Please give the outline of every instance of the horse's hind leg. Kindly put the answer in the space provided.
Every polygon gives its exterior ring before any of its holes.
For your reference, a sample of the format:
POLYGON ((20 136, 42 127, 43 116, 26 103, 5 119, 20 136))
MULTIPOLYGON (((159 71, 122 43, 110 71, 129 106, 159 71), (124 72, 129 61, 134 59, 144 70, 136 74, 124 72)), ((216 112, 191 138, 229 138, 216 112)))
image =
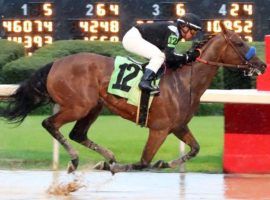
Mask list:
POLYGON ((190 146, 190 151, 186 154, 178 159, 168 162, 168 163, 161 160, 156 162, 153 166, 153 167, 160 168, 174 168, 181 165, 181 164, 194 157, 197 155, 200 149, 200 147, 198 143, 187 126, 184 126, 173 132, 175 136, 186 144, 190 146))
POLYGON ((71 139, 97 152, 107 159, 109 162, 110 163, 116 162, 114 154, 109 150, 103 147, 96 144, 87 137, 87 132, 91 125, 97 118, 100 113, 101 109, 102 110, 103 105, 100 101, 97 106, 92 109, 85 117, 77 121, 74 127, 71 131, 69 135, 70 139, 71 139))
POLYGON ((61 133, 59 129, 63 124, 77 120, 83 116, 84 116, 85 110, 84 112, 84 108, 80 107, 72 108, 71 107, 65 108, 61 107, 59 112, 52 116, 46 119, 42 122, 43 127, 64 147, 69 154, 71 158, 71 162, 69 164, 68 169, 68 173, 70 173, 74 171, 77 167, 79 162, 79 158, 77 153, 74 149, 66 139, 61 133))

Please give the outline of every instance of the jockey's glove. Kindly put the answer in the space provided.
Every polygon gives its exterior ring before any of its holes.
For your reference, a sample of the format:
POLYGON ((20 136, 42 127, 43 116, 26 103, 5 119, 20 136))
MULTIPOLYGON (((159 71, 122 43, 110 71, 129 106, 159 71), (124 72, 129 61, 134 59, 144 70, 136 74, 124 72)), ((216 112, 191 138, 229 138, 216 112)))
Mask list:
POLYGON ((187 51, 186 56, 187 54, 187 63, 192 62, 194 62, 196 59, 197 58, 200 56, 200 51, 196 49, 192 49, 194 50, 187 51))
POLYGON ((166 65, 170 68, 176 69, 187 63, 188 63, 192 62, 196 60, 196 58, 200 56, 200 52, 198 50, 194 49, 190 50, 185 53, 181 54, 181 53, 179 54, 174 52, 173 49, 166 50, 168 51, 165 51, 166 59, 166 65))

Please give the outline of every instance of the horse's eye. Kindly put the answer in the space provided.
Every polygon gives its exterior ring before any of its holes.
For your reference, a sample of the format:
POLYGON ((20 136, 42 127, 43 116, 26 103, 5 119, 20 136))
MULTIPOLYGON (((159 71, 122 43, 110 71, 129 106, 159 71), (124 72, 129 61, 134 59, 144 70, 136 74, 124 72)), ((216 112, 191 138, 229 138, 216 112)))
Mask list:
POLYGON ((242 42, 236 42, 236 45, 240 47, 241 47, 245 44, 242 42))

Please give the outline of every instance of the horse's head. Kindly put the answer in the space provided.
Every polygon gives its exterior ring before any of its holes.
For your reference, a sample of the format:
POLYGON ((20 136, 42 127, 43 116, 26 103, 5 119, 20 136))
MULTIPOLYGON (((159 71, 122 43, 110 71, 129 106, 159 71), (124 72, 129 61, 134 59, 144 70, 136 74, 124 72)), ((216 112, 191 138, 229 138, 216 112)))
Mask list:
POLYGON ((256 74, 260 74, 264 72, 266 67, 266 64, 257 57, 256 53, 256 49, 255 47, 251 47, 244 41, 234 32, 230 30, 226 29, 225 25, 221 22, 220 24, 222 31, 218 36, 220 37, 215 37, 218 43, 217 47, 219 51, 219 56, 218 54, 217 62, 208 62, 199 58, 198 61, 204 62, 207 64, 219 66, 230 67, 240 68, 245 70, 246 74, 250 76, 256 74))
POLYGON ((234 32, 230 30, 227 30, 223 23, 220 23, 220 24, 226 45, 224 49, 225 49, 221 58, 222 62, 238 66, 243 66, 243 68, 250 76, 255 74, 260 74, 264 72, 266 67, 266 64, 257 57, 256 53, 256 49, 255 47, 251 47, 245 42, 234 32))

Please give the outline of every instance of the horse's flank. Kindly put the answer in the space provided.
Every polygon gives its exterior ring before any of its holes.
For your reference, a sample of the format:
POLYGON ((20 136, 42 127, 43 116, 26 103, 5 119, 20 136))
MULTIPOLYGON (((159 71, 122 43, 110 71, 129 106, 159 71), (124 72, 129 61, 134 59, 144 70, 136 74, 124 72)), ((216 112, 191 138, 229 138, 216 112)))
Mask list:
MULTIPOLYGON (((66 102, 70 102, 70 98, 79 98, 83 99, 85 103, 96 103, 97 98, 104 103, 111 111, 131 121, 135 122, 137 109, 135 106, 128 104, 126 100, 107 93, 107 89, 114 66, 114 59, 109 57, 90 53, 79 53, 61 59, 55 62, 48 76, 47 83, 48 92, 55 102, 60 103, 64 101, 63 105, 66 105, 66 102), (66 94, 68 96, 58 96, 53 94, 66 94)), ((197 107, 200 97, 211 82, 212 78, 215 74, 217 68, 205 66, 200 63, 194 63, 194 66, 186 65, 174 70, 168 69, 165 75, 161 78, 160 85, 161 94, 155 97, 149 112, 149 120, 148 124, 149 128, 158 129, 156 130, 168 129, 172 130, 188 122, 193 115, 197 107)))
MULTIPOLYGON (((107 89, 113 69, 114 59, 112 58, 90 53, 80 53, 66 57, 55 62, 47 78, 47 88, 50 95, 54 101, 61 105, 61 104, 65 105, 67 101, 70 102, 70 98, 83 98, 86 103, 96 102, 97 97, 101 101, 113 112, 123 117, 124 118, 135 122, 137 110, 135 106, 128 104, 126 100, 107 93, 107 89), (62 94, 66 94, 66 96, 60 95, 62 94), (93 95, 94 94, 98 94, 99 96, 93 95)), ((165 109, 164 104, 172 104, 170 101, 175 99, 169 97, 173 96, 169 94, 172 92, 179 93, 182 87, 178 87, 179 78, 176 74, 176 72, 169 71, 162 79, 160 85, 162 93, 160 96, 155 97, 150 112, 149 120, 150 126, 154 123, 151 121, 151 116, 156 106, 165 109), (171 84, 171 88, 167 88, 163 81, 167 81, 171 84), (170 99, 163 103, 158 99, 163 99, 166 98, 170 99)), ((158 109, 158 113, 159 119, 155 123, 160 124, 164 123, 169 124, 163 119, 167 111, 168 110, 158 109)), ((179 110, 176 106, 173 110, 179 110)))

